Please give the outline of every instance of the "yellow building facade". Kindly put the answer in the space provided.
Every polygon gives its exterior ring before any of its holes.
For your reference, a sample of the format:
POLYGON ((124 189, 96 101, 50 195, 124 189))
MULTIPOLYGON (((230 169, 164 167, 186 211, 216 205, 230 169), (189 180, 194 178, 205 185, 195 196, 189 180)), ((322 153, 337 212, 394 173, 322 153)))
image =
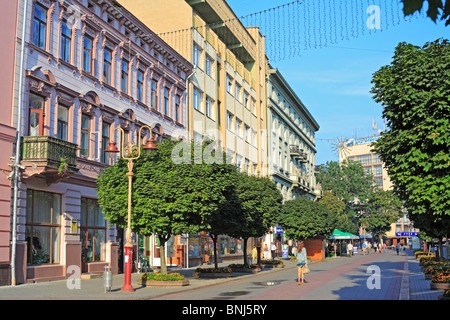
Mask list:
POLYGON ((245 28, 225 1, 221 0, 196 1, 174 0, 170 1, 152 0, 151 5, 146 0, 119 0, 120 3, 134 14, 170 45, 194 65, 195 69, 188 82, 189 97, 187 110, 189 138, 199 141, 203 139, 214 139, 240 169, 251 174, 267 175, 266 110, 266 86, 265 79, 267 64, 265 53, 264 37, 260 34, 258 28, 245 28))

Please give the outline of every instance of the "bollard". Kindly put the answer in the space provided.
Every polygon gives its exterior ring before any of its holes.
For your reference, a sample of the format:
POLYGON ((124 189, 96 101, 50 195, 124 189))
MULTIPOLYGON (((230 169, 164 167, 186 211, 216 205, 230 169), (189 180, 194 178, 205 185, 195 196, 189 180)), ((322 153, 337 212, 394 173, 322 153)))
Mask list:
POLYGON ((108 265, 104 267, 105 269, 104 274, 103 272, 104 286, 105 293, 107 292, 111 292, 112 284, 112 277, 111 266, 108 265))

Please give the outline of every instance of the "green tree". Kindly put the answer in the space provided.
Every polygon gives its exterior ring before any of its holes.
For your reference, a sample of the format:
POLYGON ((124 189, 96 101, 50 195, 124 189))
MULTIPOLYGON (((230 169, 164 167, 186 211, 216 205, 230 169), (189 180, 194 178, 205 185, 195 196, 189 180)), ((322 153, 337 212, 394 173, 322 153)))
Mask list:
MULTIPOLYGON (((194 153, 186 155, 194 161, 190 163, 174 163, 173 158, 173 150, 180 142, 164 139, 158 146, 158 150, 148 154, 144 152, 135 162, 132 195, 132 206, 131 231, 146 236, 156 234, 160 242, 160 256, 165 258, 164 245, 171 236, 184 233, 194 233, 208 228, 203 222, 210 216, 214 214, 226 201, 225 194, 234 187, 226 176, 226 172, 232 172, 232 165, 216 164, 207 165, 200 161, 196 161, 194 153)), ((105 218, 110 220, 110 224, 116 224, 122 227, 126 225, 128 193, 127 178, 125 174, 127 170, 126 160, 120 159, 115 165, 104 170, 97 180, 98 186, 99 202, 105 213, 105 218)), ((161 259, 161 273, 167 273, 167 269, 165 259, 161 259)))
POLYGON ((316 236, 321 235, 326 237, 330 236, 335 228, 337 217, 324 205, 314 201, 303 198, 299 198, 294 200, 286 201, 283 205, 278 220, 278 224, 282 227, 287 238, 295 240, 301 240, 313 238, 316 236))
POLYGON ((402 215, 402 203, 391 189, 386 191, 380 189, 375 192, 371 198, 361 220, 362 224, 368 232, 371 232, 373 236, 380 236, 380 241, 383 234, 391 229, 391 224, 396 222, 402 215))
POLYGON ((428 4, 427 16, 435 22, 439 19, 446 22, 445 24, 446 26, 450 25, 450 0, 402 0, 403 4, 404 4, 403 9, 404 15, 406 16, 414 14, 416 12, 421 12, 424 2, 427 2, 428 4))
POLYGON ((342 231, 352 233, 358 233, 358 226, 354 223, 349 218, 345 213, 345 203, 341 200, 330 191, 324 190, 322 198, 317 202, 326 206, 330 211, 332 213, 336 216, 337 220, 334 228, 342 231))
POLYGON ((364 170, 363 166, 358 162, 345 159, 341 163, 334 161, 330 161, 325 164, 320 166, 319 173, 317 176, 317 182, 321 184, 323 190, 331 191, 340 200, 345 204, 345 214, 352 223, 356 223, 360 212, 367 203, 374 188, 374 179, 372 175, 364 170))
POLYGON ((384 105, 383 116, 387 121, 388 129, 374 145, 372 150, 379 154, 387 169, 390 178, 394 185, 394 191, 403 202, 418 228, 432 226, 443 228, 439 221, 445 220, 450 214, 450 78, 450 46, 448 40, 437 40, 420 47, 401 42, 396 48, 392 62, 374 73, 372 81, 373 85, 372 91, 374 100, 384 105), (419 215, 424 215, 419 220, 419 215))
POLYGON ((258 177, 250 175, 244 172, 239 174, 239 179, 236 186, 236 190, 240 203, 241 220, 238 227, 235 232, 229 235, 238 238, 243 238, 244 265, 247 265, 247 243, 249 238, 254 237, 260 237, 269 232, 271 226, 273 226, 280 212, 283 199, 281 194, 274 183, 268 177, 258 177))

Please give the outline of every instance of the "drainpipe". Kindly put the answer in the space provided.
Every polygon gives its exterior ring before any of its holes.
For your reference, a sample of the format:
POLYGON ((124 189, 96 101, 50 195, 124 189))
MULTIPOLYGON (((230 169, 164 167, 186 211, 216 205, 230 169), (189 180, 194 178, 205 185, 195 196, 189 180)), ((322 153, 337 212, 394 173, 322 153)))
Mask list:
MULTIPOLYGON (((26 33, 27 10, 28 6, 28 0, 25 0, 23 10, 22 34, 21 43, 21 54, 19 84, 18 107, 17 132, 15 162, 13 166, 13 169, 15 173, 14 178, 14 189, 13 212, 12 240, 11 255, 11 285, 16 286, 15 264, 16 260, 16 249, 17 227, 17 216, 18 194, 19 177, 20 159, 20 153, 22 129, 22 119, 23 97, 24 68, 25 41, 26 33)), ((21 0, 18 0, 18 7, 20 7, 21 0)))
MULTIPOLYGON (((187 118, 186 124, 188 136, 189 136, 189 81, 192 76, 193 76, 197 69, 195 68, 197 68, 194 64, 194 68, 191 73, 186 79, 186 112, 187 118)), ((186 253, 186 268, 189 268, 189 234, 187 234, 186 253)))

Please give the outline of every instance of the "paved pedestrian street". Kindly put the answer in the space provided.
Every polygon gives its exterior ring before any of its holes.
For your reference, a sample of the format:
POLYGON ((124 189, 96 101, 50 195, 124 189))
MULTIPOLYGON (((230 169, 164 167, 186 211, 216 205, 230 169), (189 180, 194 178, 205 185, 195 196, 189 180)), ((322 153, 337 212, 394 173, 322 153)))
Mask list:
POLYGON ((169 287, 144 287, 137 285, 138 274, 132 274, 132 283, 136 291, 132 293, 119 291, 123 283, 123 275, 114 275, 112 291, 104 293, 103 278, 82 280, 78 288, 71 288, 67 281, 61 281, 0 287, 0 299, 5 300, 37 299, 42 300, 148 300, 237 301, 255 303, 259 301, 292 300, 436 300, 443 292, 430 290, 430 280, 426 280, 410 249, 397 255, 392 249, 384 253, 372 253, 368 255, 357 254, 352 257, 329 258, 324 261, 310 263, 310 273, 306 275, 304 285, 297 285, 297 269, 294 262, 285 261, 285 269, 266 269, 256 274, 239 274, 233 278, 223 279, 200 279, 191 277, 195 268, 170 271, 184 273, 190 282, 189 286, 177 288, 169 287))

